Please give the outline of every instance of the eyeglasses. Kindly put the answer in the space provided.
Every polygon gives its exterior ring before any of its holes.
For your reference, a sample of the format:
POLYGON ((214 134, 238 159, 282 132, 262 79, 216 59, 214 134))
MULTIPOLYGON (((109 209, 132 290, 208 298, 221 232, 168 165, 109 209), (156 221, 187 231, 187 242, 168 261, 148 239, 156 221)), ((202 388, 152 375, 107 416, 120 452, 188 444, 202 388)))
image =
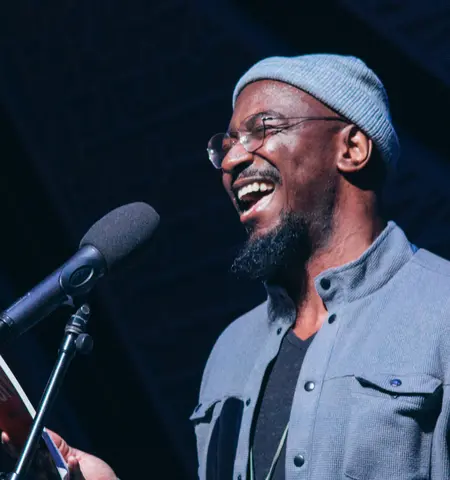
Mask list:
POLYGON ((208 143, 207 150, 209 158, 215 168, 220 169, 224 158, 238 142, 241 144, 248 153, 253 153, 263 145, 267 137, 278 134, 299 125, 304 122, 313 120, 350 122, 344 118, 336 116, 296 117, 283 117, 269 116, 263 113, 259 113, 250 116, 244 119, 237 131, 231 131, 224 133, 219 133, 212 136, 208 143))

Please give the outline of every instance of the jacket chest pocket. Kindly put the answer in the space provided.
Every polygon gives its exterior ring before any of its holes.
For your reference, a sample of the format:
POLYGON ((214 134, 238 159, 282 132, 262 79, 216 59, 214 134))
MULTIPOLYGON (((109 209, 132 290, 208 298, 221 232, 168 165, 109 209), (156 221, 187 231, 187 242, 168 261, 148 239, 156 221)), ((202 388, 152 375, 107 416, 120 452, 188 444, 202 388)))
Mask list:
POLYGON ((244 407, 244 401, 237 397, 227 397, 223 399, 203 402, 198 405, 189 419, 194 423, 197 442, 199 465, 199 478, 209 480, 228 480, 232 478, 238 440, 244 407))
POLYGON ((355 480, 424 480, 429 478, 431 444, 432 436, 440 409, 442 398, 442 382, 434 377, 424 374, 404 375, 382 374, 355 375, 352 390, 352 403, 346 439, 344 461, 344 472, 347 478, 355 480))

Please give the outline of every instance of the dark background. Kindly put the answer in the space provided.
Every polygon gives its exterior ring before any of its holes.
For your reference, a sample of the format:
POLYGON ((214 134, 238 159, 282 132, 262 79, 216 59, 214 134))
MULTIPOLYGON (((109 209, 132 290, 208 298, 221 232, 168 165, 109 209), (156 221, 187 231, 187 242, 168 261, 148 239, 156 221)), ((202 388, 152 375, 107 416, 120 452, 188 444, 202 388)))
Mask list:
MULTIPOLYGON (((89 328, 96 344, 92 356, 76 358, 49 424, 74 445, 103 457, 123 480, 139 478, 195 479, 196 465, 194 437, 188 418, 195 405, 202 369, 215 339, 231 320, 264 298, 261 286, 237 280, 229 272, 229 264, 244 235, 232 207, 221 187, 220 176, 207 162, 205 147, 210 135, 226 129, 231 112, 231 92, 238 78, 252 63, 268 55, 331 52, 359 55, 380 75, 390 95, 392 113, 403 145, 398 171, 384 194, 389 216, 397 221, 416 243, 450 259, 449 125, 450 43, 450 4, 446 1, 363 0, 359 1, 177 0, 50 0, 38 2, 22 0, 1 3, 0 26, 0 202, 2 225, 0 256, 0 304, 6 307, 74 253, 80 240, 91 224, 113 208, 132 201, 147 201, 161 214, 161 224, 151 248, 138 261, 101 282, 91 298, 94 315, 89 328)), ((69 310, 61 310, 2 351, 33 401, 37 402, 51 369, 69 310)))

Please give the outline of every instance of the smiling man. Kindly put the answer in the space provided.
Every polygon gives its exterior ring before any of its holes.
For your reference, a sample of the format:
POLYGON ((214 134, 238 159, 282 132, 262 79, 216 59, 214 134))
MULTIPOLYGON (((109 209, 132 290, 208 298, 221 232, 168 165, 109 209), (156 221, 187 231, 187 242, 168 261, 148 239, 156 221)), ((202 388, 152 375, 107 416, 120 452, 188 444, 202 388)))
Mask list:
POLYGON ((213 135, 207 147, 212 164, 221 171, 224 186, 249 237, 233 265, 234 272, 265 282, 269 300, 232 323, 217 340, 204 371, 198 404, 191 417, 196 429, 200 479, 210 479, 383 480, 449 479, 450 351, 449 321, 450 263, 410 243, 398 225, 383 218, 378 197, 387 173, 394 167, 399 155, 398 140, 390 118, 387 95, 379 78, 360 59, 335 55, 308 55, 293 58, 271 57, 256 64, 238 81, 233 98, 234 110, 227 133, 213 135))

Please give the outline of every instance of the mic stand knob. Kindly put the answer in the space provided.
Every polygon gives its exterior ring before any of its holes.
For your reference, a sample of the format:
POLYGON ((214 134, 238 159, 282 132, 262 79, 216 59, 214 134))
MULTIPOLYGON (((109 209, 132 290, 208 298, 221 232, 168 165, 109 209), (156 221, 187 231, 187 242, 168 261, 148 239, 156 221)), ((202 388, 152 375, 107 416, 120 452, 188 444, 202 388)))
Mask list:
POLYGON ((88 334, 80 334, 77 339, 75 343, 76 345, 77 352, 84 355, 91 353, 94 344, 93 341, 92 337, 88 334))

